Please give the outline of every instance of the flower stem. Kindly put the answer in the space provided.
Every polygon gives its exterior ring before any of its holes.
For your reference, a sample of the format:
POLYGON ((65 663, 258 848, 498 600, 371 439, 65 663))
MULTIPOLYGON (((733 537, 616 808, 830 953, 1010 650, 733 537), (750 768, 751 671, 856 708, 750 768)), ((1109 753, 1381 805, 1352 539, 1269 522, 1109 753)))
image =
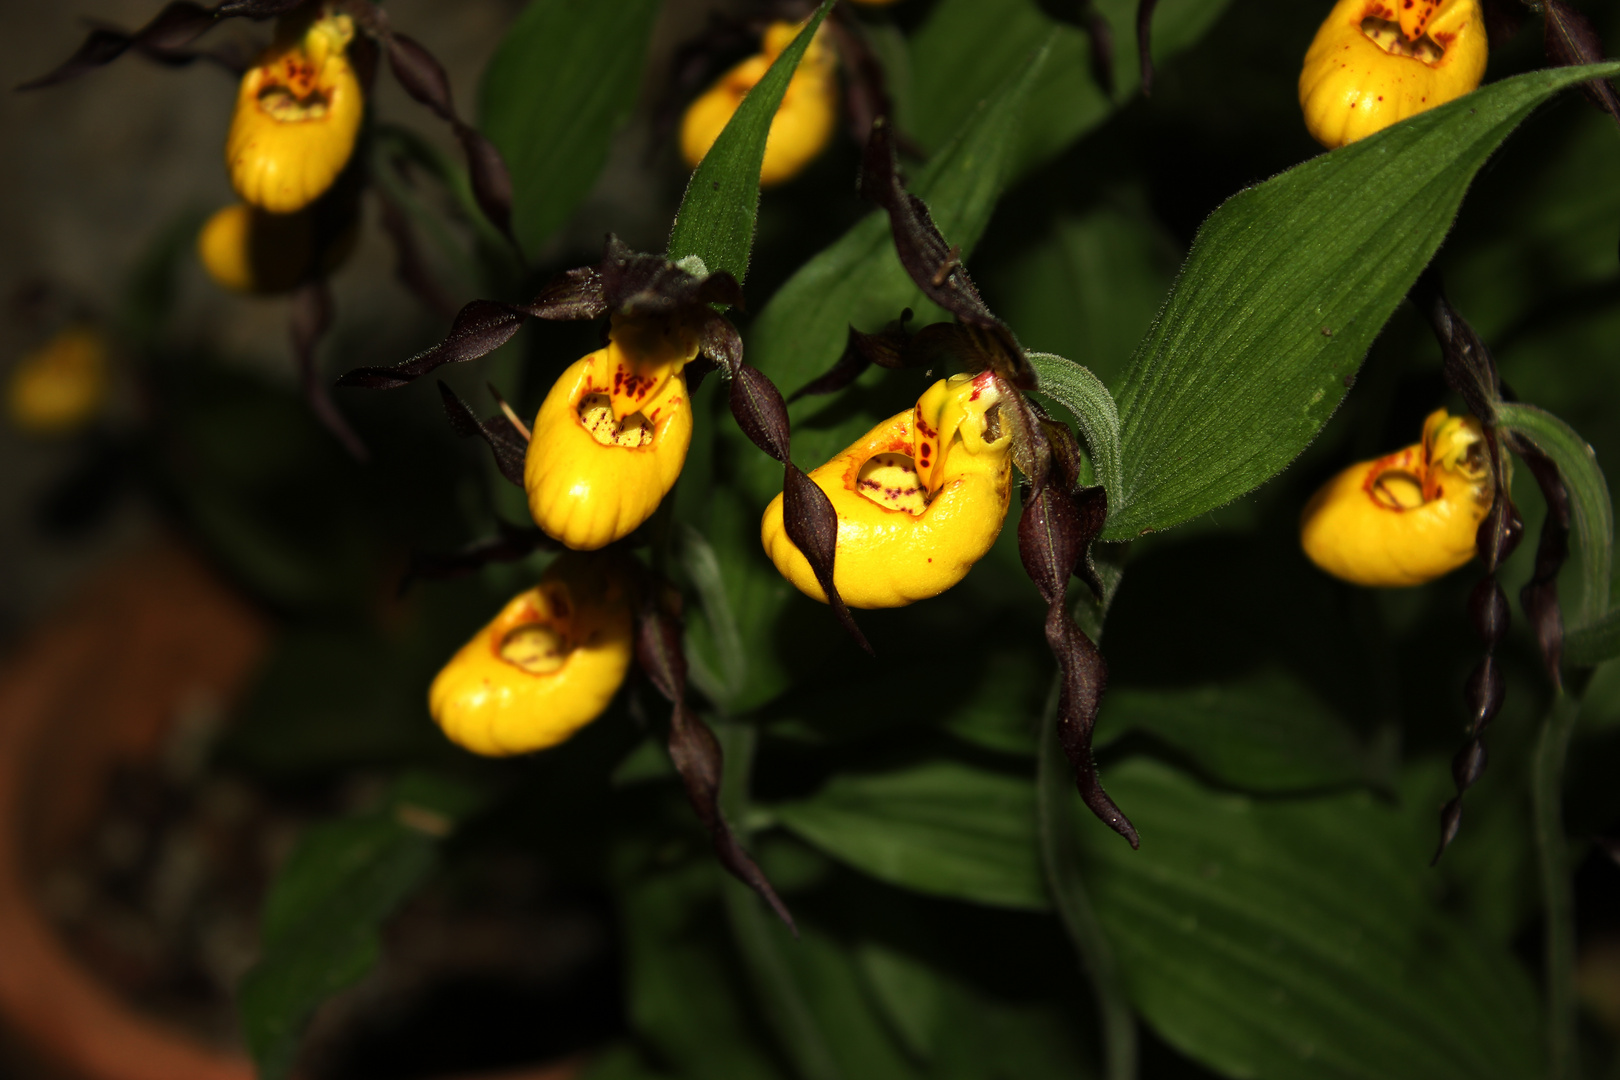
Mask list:
POLYGON ((1076 855, 1073 808, 1075 797, 1067 763, 1059 748, 1056 732, 1058 686, 1055 680, 1044 712, 1039 746, 1037 787, 1039 840, 1048 889, 1065 928, 1077 950, 1097 1000, 1103 1044, 1106 1080, 1135 1080, 1137 1072, 1137 1039, 1134 1017, 1124 992, 1113 950, 1087 894, 1076 855))
POLYGON ((1533 758, 1532 775, 1533 828, 1540 872, 1545 916, 1545 968, 1548 1028, 1549 1080, 1575 1080, 1580 1074, 1577 1039, 1575 980, 1575 918, 1569 853, 1562 823, 1562 782, 1568 747, 1580 713, 1580 699, 1569 694, 1559 693, 1542 725, 1533 758))
MULTIPOLYGON (((720 874, 722 898, 735 943, 766 1014, 800 1080, 845 1080, 835 1058, 782 948, 784 928, 767 910, 753 891, 728 875, 720 874)), ((748 792, 757 733, 750 724, 720 721, 713 726, 722 746, 724 761, 720 805, 740 842, 747 846, 748 792)))

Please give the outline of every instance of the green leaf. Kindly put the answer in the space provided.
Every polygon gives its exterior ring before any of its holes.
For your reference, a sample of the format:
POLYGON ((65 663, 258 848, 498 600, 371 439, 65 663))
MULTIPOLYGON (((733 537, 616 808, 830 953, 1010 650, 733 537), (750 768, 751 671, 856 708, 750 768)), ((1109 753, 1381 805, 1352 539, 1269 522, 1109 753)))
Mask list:
POLYGON ((1081 826, 1088 878, 1099 913, 1117 949, 1131 998, 1145 1019, 1173 1046, 1224 1075, 1262 1080, 1525 1080, 1540 1074, 1538 1010, 1529 981, 1508 950, 1469 933, 1436 899, 1428 859, 1432 838, 1432 807, 1446 780, 1441 763, 1411 777, 1400 808, 1361 793, 1303 800, 1265 800, 1213 792, 1161 763, 1135 758, 1107 770, 1108 790, 1131 814, 1144 839, 1135 853, 1102 828, 1081 826))
POLYGON ((726 588, 725 577, 714 549, 696 529, 683 523, 677 526, 677 557, 701 604, 702 620, 689 623, 687 634, 687 652, 693 680, 700 690, 722 707, 729 707, 747 683, 748 658, 726 588))
POLYGON ((1029 358, 1040 378, 1039 391, 1055 399, 1074 415, 1098 479, 1109 495, 1110 510, 1123 485, 1120 451, 1120 422, 1113 397, 1099 379, 1087 368, 1057 355, 1044 353, 1030 353, 1029 358))
POLYGON ((1620 64, 1528 73, 1497 83, 1339 150, 1320 156, 1229 200, 1201 228, 1164 311, 1138 350, 1117 397, 1122 423, 1126 489, 1104 537, 1122 539, 1173 526, 1235 499, 1281 471, 1308 445, 1338 405, 1375 336, 1445 237, 1477 169, 1537 104, 1586 78, 1615 74, 1620 64))
POLYGON ((750 90, 691 177, 673 226, 668 248, 669 259, 677 260, 697 254, 711 272, 728 271, 741 283, 748 269, 759 202, 759 178, 770 128, 790 82, 807 48, 835 0, 824 0, 788 48, 780 54, 754 88, 750 90))
POLYGON ((836 776, 810 799, 772 806, 778 822, 826 853, 888 883, 926 893, 996 906, 1033 910, 1046 909, 1048 902, 1037 856, 1033 825, 1035 809, 1034 789, 1030 781, 939 760, 892 774, 836 776))
POLYGON ((1595 666, 1620 656, 1620 610, 1614 610, 1596 621, 1587 624, 1567 635, 1565 641, 1564 656, 1567 662, 1577 667, 1595 666))
POLYGON ((1381 776, 1370 755, 1342 719, 1298 683, 1282 675, 1265 675, 1239 683, 1184 689, 1111 689, 1104 699, 1095 738, 1098 746, 1105 746, 1131 731, 1143 732, 1183 752, 1198 771, 1221 782, 1254 792, 1283 792, 1363 784, 1381 776))
POLYGON ((656 0, 620 0, 610 5, 581 4, 570 0, 532 0, 505 36, 484 74, 479 96, 480 127, 501 152, 513 178, 513 229, 524 250, 533 256, 590 190, 607 159, 614 136, 631 115, 640 92, 647 48, 661 4, 656 0))
POLYGON ((279 875, 265 905, 261 931, 261 959, 240 984, 240 1008, 249 1048, 262 1080, 280 1080, 291 1073, 303 1027, 319 1004, 366 975, 379 959, 381 925, 422 882, 435 865, 439 841, 480 802, 476 794, 454 782, 425 776, 401 779, 383 811, 311 827, 279 875))
MULTIPOLYGON (((1081 30, 1046 16, 1033 0, 941 0, 913 39, 913 104, 906 133, 931 152, 943 146, 986 97, 1023 68, 1029 54, 1050 37, 1053 57, 1033 88, 1025 125, 1018 133, 1010 156, 1016 176, 1051 158, 1105 120, 1118 105, 1134 100, 1139 84, 1134 32, 1136 4, 1131 0, 1102 0, 1096 6, 1113 31, 1116 92, 1111 102, 1092 72, 1089 41, 1081 30)), ((1155 55, 1161 63, 1194 43, 1227 7, 1227 0, 1163 0, 1155 18, 1155 55)))
POLYGON ((1498 424, 1525 437, 1556 464, 1570 498, 1575 540, 1581 561, 1579 617, 1567 619, 1571 625, 1581 626, 1599 621, 1608 613, 1614 536, 1613 507, 1605 477, 1589 444, 1561 419, 1532 405, 1504 403, 1497 407, 1498 424))
MULTIPOLYGON (((899 317, 904 308, 937 311, 913 283, 895 254, 886 213, 879 211, 868 216, 806 264, 778 291, 749 330, 748 344, 751 361, 786 390, 796 389, 829 368, 842 352, 850 325, 872 331, 899 317)), ((935 155, 910 189, 927 202, 936 223, 949 242, 960 246, 964 257, 972 251, 1012 173, 1010 159, 1024 104, 1050 53, 1038 47, 1025 54, 1017 74, 970 116, 951 144, 935 155)), ((800 402, 796 412, 816 405, 800 402)))

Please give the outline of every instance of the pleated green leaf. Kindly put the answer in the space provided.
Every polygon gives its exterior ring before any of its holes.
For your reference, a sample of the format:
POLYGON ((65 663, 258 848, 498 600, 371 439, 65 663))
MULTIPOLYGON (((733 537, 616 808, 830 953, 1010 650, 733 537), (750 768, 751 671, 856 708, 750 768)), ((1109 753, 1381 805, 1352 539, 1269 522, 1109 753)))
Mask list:
POLYGON ((1620 73, 1620 63, 1534 72, 1497 83, 1337 151, 1320 156, 1230 199, 1202 226, 1163 313, 1138 350, 1116 396, 1122 420, 1125 486, 1104 535, 1123 540, 1176 525, 1235 499, 1281 471, 1306 447, 1338 406, 1375 337, 1444 239, 1476 171, 1533 108, 1584 79, 1620 73))

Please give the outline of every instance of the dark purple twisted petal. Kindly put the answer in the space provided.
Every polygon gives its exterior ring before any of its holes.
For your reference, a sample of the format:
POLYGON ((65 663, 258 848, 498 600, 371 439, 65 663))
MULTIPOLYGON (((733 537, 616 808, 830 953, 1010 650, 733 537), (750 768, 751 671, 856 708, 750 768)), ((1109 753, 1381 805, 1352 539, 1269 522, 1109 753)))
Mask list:
POLYGON ((403 595, 416 580, 448 580, 468 575, 488 565, 518 561, 538 550, 561 550, 562 545, 538 529, 518 527, 499 520, 496 536, 477 540, 447 555, 413 551, 399 586, 399 594, 403 595))
MULTIPOLYGON (((1544 48, 1548 61, 1557 66, 1580 66, 1602 61, 1605 57, 1605 51, 1600 37, 1589 19, 1565 0, 1546 0, 1541 7, 1544 19, 1544 48)), ((1607 79, 1594 79, 1581 84, 1582 93, 1597 107, 1620 123, 1620 95, 1607 79)))
POLYGON ((789 462, 785 467, 783 501, 784 527, 787 536, 807 559, 838 621, 861 649, 874 657, 875 651, 858 626, 836 586, 834 576, 838 523, 836 512, 827 494, 798 467, 789 462))
POLYGON ((158 57, 179 52, 213 26, 218 18, 216 11, 186 0, 178 0, 166 5, 152 20, 136 31, 126 32, 107 26, 96 26, 73 54, 50 72, 15 87, 20 91, 39 89, 64 82, 111 63, 133 47, 147 51, 158 57))
POLYGON ((722 813, 719 800, 723 773, 723 755, 717 739, 701 718, 689 710, 685 702, 687 669, 679 620, 660 605, 656 596, 648 595, 638 610, 636 652, 639 665, 652 683, 672 705, 668 747, 671 759, 685 786, 690 803, 709 833, 717 856, 727 871, 756 891, 797 936, 796 926, 789 911, 756 863, 742 847, 722 813))
POLYGON ((1106 95, 1111 98, 1116 90, 1116 81, 1114 69, 1114 44, 1112 27, 1097 8, 1093 0, 1084 0, 1080 14, 1081 22, 1088 36, 1089 52, 1094 76, 1106 95))
POLYGON ((1571 523, 1570 499, 1556 464, 1527 441, 1509 434, 1509 445, 1528 465, 1542 492, 1547 508, 1537 549, 1533 576, 1520 592, 1520 602, 1535 634, 1546 672, 1556 687, 1560 687, 1564 632, 1557 585, 1559 573, 1568 558, 1571 523))
POLYGON ((504 478, 520 488, 524 487, 524 466, 529 443, 528 437, 516 427, 503 411, 487 420, 480 420, 468 405, 444 382, 438 384, 447 415, 456 434, 463 438, 480 438, 488 445, 504 478))
POLYGON ((313 281, 302 286, 293 294, 289 314, 289 331, 302 392, 312 411, 321 422, 357 461, 369 461, 369 451, 338 409, 331 397, 325 380, 320 376, 317 358, 318 346, 332 323, 332 305, 330 293, 324 281, 313 281))
POLYGON ((413 99, 427 107, 450 126, 464 150, 474 195, 486 217, 511 239, 510 229, 512 186, 508 169, 498 150, 475 129, 463 122, 456 113, 449 78, 441 64, 423 45, 408 36, 389 30, 383 36, 390 69, 401 86, 413 99))
POLYGON ((1067 583, 1076 566, 1089 559, 1088 548, 1101 531, 1106 514, 1106 493, 1099 487, 1079 499, 1053 484, 1039 484, 1030 492, 1017 528, 1021 561, 1048 605, 1044 636, 1059 666, 1060 687, 1057 735, 1074 771, 1079 792, 1088 809, 1137 848, 1140 840, 1132 823, 1102 788, 1091 747, 1094 727, 1107 676, 1106 665, 1096 646, 1074 621, 1066 603, 1067 583))
POLYGON ((1428 319, 1441 349, 1444 375, 1448 385, 1462 397, 1470 412, 1486 425, 1494 424, 1496 413, 1495 404, 1501 400, 1500 378, 1492 355, 1480 337, 1449 301, 1437 272, 1431 267, 1425 271, 1411 291, 1411 298, 1428 319))
POLYGON ((1142 92, 1145 97, 1151 95, 1155 74, 1155 69, 1152 57, 1152 24, 1158 0, 1138 0, 1136 24, 1137 40, 1142 92))
POLYGON ((386 367, 366 367, 350 370, 337 381, 339 386, 378 389, 402 386, 447 364, 467 362, 485 356, 510 340, 530 315, 529 309, 497 301, 476 300, 463 307, 456 317, 450 333, 443 342, 397 365, 386 367))

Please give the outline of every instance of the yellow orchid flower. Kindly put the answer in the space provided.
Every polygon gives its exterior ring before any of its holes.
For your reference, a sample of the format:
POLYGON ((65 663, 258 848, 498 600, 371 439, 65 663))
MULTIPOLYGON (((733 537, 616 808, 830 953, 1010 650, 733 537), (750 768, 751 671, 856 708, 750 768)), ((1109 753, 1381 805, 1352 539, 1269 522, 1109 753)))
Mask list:
MULTIPOLYGON (((760 177, 761 188, 780 184, 799 174, 827 145, 836 126, 838 97, 835 54, 826 40, 826 27, 818 29, 792 77, 769 130, 760 177)), ((762 78, 779 55, 791 44, 803 24, 777 21, 768 28, 762 41, 762 52, 739 63, 689 106, 682 121, 680 143, 687 166, 696 169, 745 97, 762 78)))
POLYGON ((607 346, 572 364, 555 382, 535 420, 523 473, 532 517, 547 534, 576 550, 594 550, 625 536, 650 517, 679 476, 691 439, 693 423, 683 368, 699 351, 698 333, 681 317, 637 318, 614 314, 607 346))
MULTIPOLYGON (((827 494, 839 519, 833 581, 847 605, 858 608, 900 607, 936 595, 955 585, 989 551, 1000 531, 1009 506, 1011 485, 1011 432, 1001 421, 998 406, 1002 393, 997 376, 989 372, 939 380, 922 395, 915 407, 890 417, 808 476, 827 494)), ((809 597, 827 601, 807 560, 786 535, 781 494, 765 510, 760 533, 765 550, 781 574, 809 597)))
POLYGON ((1301 514, 1301 543, 1306 555, 1321 569, 1352 584, 1376 587, 1401 587, 1426 583, 1468 563, 1475 553, 1475 536, 1494 499, 1493 473, 1479 421, 1470 416, 1450 416, 1442 408, 1426 418, 1422 441, 1390 455, 1350 466, 1316 492, 1301 514))
POLYGON ((633 650, 630 587, 621 569, 611 559, 565 554, 549 567, 537 585, 515 597, 449 661, 432 683, 429 693, 430 713, 449 738, 472 752, 487 756, 506 756, 547 748, 566 740, 605 710, 626 676, 633 650))
POLYGON ((107 396, 109 348, 104 335, 88 326, 73 326, 60 331, 42 347, 25 357, 13 371, 8 385, 7 404, 12 423, 21 430, 42 434, 70 431, 83 425, 99 411, 107 396))
POLYGON ((345 52, 355 32, 350 16, 328 14, 313 20, 292 18, 279 25, 276 41, 243 77, 225 149, 226 164, 234 187, 245 202, 272 213, 289 214, 304 208, 331 187, 352 156, 364 109, 361 86, 345 52))
POLYGON ((1307 52, 1299 83, 1299 96, 1310 135, 1330 149, 1361 139, 1406 118, 1463 96, 1480 86, 1489 52, 1480 0, 1338 0, 1307 52))

